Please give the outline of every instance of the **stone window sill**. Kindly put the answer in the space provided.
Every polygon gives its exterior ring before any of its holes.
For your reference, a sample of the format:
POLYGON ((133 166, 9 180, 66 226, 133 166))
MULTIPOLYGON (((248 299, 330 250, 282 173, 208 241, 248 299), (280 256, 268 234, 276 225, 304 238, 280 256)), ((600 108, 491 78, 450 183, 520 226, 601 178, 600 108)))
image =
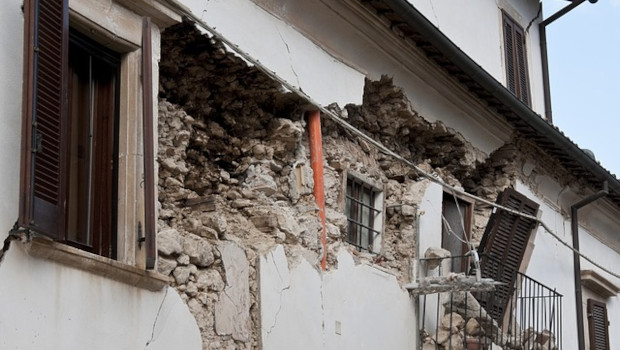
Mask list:
POLYGON ((146 270, 87 252, 64 244, 58 243, 43 237, 33 237, 31 240, 23 245, 27 254, 34 257, 47 259, 103 277, 107 278, 133 286, 153 291, 158 291, 170 284, 171 280, 169 277, 153 271, 146 270))

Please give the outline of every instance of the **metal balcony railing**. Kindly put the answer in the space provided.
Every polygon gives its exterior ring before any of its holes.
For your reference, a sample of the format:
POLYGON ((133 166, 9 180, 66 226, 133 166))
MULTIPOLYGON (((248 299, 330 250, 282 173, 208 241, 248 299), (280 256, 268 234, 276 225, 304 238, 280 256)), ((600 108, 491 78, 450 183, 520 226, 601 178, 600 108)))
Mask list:
MULTIPOLYGON (((541 283, 523 274, 516 272, 513 276, 513 285, 498 292, 499 287, 492 291, 463 290, 462 286, 458 286, 447 292, 436 293, 412 290, 412 294, 419 296, 419 326, 420 336, 419 349, 468 350, 496 349, 500 347, 504 350, 562 350, 562 295, 541 283), (511 291, 508 296, 506 290, 511 291)), ((445 276, 446 281, 457 280, 462 277, 451 273, 442 273, 450 264, 441 263, 446 259, 462 258, 463 257, 420 259, 422 267, 431 265, 437 266, 429 275, 445 276)))

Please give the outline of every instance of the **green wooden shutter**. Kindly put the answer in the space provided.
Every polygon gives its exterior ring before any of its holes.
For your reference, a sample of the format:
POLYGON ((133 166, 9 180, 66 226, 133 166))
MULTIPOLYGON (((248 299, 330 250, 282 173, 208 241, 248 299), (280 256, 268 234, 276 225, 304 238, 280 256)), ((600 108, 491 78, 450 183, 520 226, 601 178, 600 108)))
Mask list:
MULTIPOLYGON (((496 281, 503 282, 505 285, 497 286, 492 303, 482 300, 481 302, 488 312, 496 321, 500 322, 509 303, 515 288, 516 274, 519 270, 531 233, 536 226, 536 221, 498 209, 491 216, 480 245, 479 250, 481 258, 481 273, 484 278, 491 278, 496 281)), ((529 215, 536 216, 539 205, 511 188, 507 188, 498 197, 497 204, 529 215)))
POLYGON ((24 67, 21 177, 20 194, 20 210, 19 225, 56 239, 60 238, 64 223, 65 172, 64 167, 66 148, 66 100, 68 45, 68 0, 26 0, 24 4, 24 67))
POLYGON ((587 311, 589 328, 590 346, 590 350, 609 350, 609 340, 608 321, 606 304, 592 299, 588 299, 587 304, 587 311))

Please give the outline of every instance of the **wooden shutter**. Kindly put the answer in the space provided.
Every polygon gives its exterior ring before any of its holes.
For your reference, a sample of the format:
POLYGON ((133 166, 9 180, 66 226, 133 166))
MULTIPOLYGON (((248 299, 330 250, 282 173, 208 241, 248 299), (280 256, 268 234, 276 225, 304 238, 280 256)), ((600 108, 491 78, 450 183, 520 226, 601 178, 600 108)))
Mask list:
POLYGON ((517 98, 528 105, 530 104, 529 83, 527 68, 526 39, 523 29, 505 13, 503 13, 504 45, 506 69, 507 88, 514 93, 517 98))
POLYGON ((515 26, 515 35, 514 39, 515 49, 515 57, 518 82, 518 95, 519 99, 528 105, 530 104, 529 91, 529 84, 528 80, 525 38, 525 35, 522 28, 515 26))
POLYGON ((143 100, 143 124, 144 166, 145 212, 145 223, 144 227, 145 231, 146 265, 146 269, 154 269, 156 260, 156 246, 155 242, 156 238, 155 197, 155 184, 154 180, 155 170, 154 148, 153 105, 153 99, 152 92, 153 88, 152 77, 152 58, 151 35, 151 20, 147 16, 143 21, 142 46, 142 78, 143 100))
POLYGON ((57 239, 63 230, 64 220, 64 199, 65 177, 64 166, 66 147, 66 92, 68 48, 68 0, 26 0, 24 4, 24 66, 22 120, 20 207, 19 225, 57 239))
POLYGON ((608 321, 606 304, 592 299, 588 299, 587 304, 587 311, 589 328, 590 350, 610 350, 609 342, 608 321))
POLYGON ((505 18, 504 21, 504 35, 505 57, 506 66, 507 84, 508 89, 514 93, 516 92, 516 79, 515 75, 513 35, 513 24, 505 18))
MULTIPOLYGON (((486 301, 480 301, 492 317, 499 322, 502 318, 514 291, 516 279, 516 274, 519 270, 531 233, 536 226, 536 221, 498 209, 492 214, 480 244, 479 251, 481 258, 481 273, 484 278, 489 278, 506 284, 497 287, 491 306, 486 301)), ((536 216, 539 205, 511 188, 506 188, 498 198, 497 203, 508 208, 530 215, 536 216)))

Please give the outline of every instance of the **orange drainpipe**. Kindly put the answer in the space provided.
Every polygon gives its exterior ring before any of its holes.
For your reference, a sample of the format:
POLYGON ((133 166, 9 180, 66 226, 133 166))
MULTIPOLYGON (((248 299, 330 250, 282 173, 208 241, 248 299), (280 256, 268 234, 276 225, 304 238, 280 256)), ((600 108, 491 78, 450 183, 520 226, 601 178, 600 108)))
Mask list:
POLYGON ((320 112, 317 109, 306 112, 308 123, 310 143, 310 148, 311 164, 313 172, 314 188, 314 194, 316 202, 319 208, 319 216, 321 220, 322 226, 321 244, 323 253, 322 254, 321 266, 322 270, 326 269, 327 248, 326 245, 326 230, 325 207, 325 197, 323 173, 322 137, 321 132, 320 112))

